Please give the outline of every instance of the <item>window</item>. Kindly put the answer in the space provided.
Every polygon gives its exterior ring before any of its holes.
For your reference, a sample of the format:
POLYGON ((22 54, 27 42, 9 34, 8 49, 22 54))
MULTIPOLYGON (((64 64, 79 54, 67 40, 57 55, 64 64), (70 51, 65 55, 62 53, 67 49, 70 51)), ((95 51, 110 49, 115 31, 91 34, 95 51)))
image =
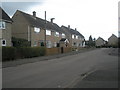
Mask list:
POLYGON ((76 44, 76 42, 74 42, 74 47, 76 44))
POLYGON ((51 31, 50 30, 46 30, 46 35, 51 35, 51 31))
POLYGON ((51 48, 52 46, 52 45, 51 41, 47 41, 46 44, 47 48, 51 48))
POLYGON ((4 21, 0 21, 0 29, 5 29, 5 22, 4 21))
POLYGON ((2 46, 6 46, 6 40, 1 40, 2 44, 2 46))
POLYGON ((72 39, 74 39, 74 35, 72 35, 72 39))
POLYGON ((78 39, 78 36, 76 36, 76 39, 78 39))
POLYGON ((74 42, 73 41, 72 46, 76 46, 76 42, 74 42))
POLYGON ((37 41, 34 41, 34 46, 37 46, 37 41))
POLYGON ((54 43, 54 47, 57 47, 57 43, 55 41, 54 43))
POLYGON ((58 37, 59 37, 59 32, 55 32, 55 36, 58 37))
POLYGON ((40 28, 38 28, 34 27, 34 31, 37 33, 41 32, 40 31, 40 28))
POLYGON ((65 34, 63 32, 62 34, 62 38, 65 38, 65 34))

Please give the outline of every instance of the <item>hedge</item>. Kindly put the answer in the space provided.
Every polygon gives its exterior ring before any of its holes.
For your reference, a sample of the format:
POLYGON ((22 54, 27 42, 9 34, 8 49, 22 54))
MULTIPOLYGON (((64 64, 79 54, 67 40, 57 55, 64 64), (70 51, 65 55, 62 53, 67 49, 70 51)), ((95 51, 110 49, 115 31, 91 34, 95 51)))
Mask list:
POLYGON ((46 51, 45 47, 18 47, 20 48, 12 47, 3 47, 2 50, 2 61, 6 61, 18 59, 25 58, 30 58, 34 57, 43 56, 46 54, 46 51))
POLYGON ((12 47, 2 47, 2 62, 4 60, 5 61, 10 60, 14 60, 16 57, 15 53, 16 55, 16 48, 12 47))
POLYGON ((44 56, 45 54, 45 48, 43 47, 20 47, 22 48, 18 48, 17 51, 21 56, 23 58, 30 58, 40 56, 44 56))
POLYGON ((12 43, 14 47, 29 47, 30 45, 30 41, 29 41, 25 39, 12 37, 12 43))

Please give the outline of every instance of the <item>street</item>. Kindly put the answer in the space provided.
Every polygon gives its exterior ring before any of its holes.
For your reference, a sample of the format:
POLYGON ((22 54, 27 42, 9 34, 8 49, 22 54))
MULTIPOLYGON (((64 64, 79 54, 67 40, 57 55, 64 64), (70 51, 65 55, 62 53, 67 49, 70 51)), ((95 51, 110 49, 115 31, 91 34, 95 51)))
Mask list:
MULTIPOLYGON (((84 79, 83 77, 90 73, 94 72, 95 71, 101 70, 101 68, 104 69, 106 69, 107 65, 109 67, 107 68, 114 67, 115 75, 116 79, 118 76, 117 77, 118 69, 117 71, 118 65, 118 56, 113 54, 112 56, 110 53, 112 50, 113 52, 112 48, 104 48, 100 49, 96 49, 91 51, 80 53, 73 55, 63 57, 49 60, 42 61, 31 63, 20 65, 13 67, 2 68, 2 76, 3 80, 2 87, 5 88, 64 88, 76 86, 77 87, 81 87, 79 83, 82 79, 84 79), (111 64, 112 62, 112 66, 111 64)), ((116 80, 112 87, 110 83, 110 87, 113 88, 111 87, 117 88, 118 86, 117 80, 116 80)), ((84 87, 86 86, 82 84, 83 88, 84 87)), ((109 84, 108 87, 109 89, 109 84)))

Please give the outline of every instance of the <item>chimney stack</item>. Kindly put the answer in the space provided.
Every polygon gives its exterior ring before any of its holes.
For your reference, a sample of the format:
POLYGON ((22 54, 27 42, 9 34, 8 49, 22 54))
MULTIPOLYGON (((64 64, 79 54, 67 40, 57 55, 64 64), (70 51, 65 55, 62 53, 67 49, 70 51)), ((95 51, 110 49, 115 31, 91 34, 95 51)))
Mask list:
POLYGON ((56 18, 51 18, 51 22, 53 25, 53 20, 56 18))
POLYGON ((76 31, 77 31, 76 27, 75 30, 76 31))
POLYGON ((36 17, 36 13, 37 12, 33 11, 33 16, 36 17))
POLYGON ((70 30, 70 25, 68 25, 68 29, 70 30))

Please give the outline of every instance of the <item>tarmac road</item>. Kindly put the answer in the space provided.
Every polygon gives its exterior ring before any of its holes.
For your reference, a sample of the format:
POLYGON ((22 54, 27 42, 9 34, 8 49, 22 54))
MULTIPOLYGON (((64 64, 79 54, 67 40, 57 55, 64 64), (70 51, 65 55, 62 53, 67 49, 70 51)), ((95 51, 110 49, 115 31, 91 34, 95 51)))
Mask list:
POLYGON ((87 75, 81 80, 80 79, 76 85, 74 85, 74 88, 118 88, 118 72, 120 72, 118 69, 118 56, 117 58, 118 53, 118 49, 109 49, 109 51, 106 50, 105 52, 107 51, 111 58, 112 59, 105 59, 105 62, 99 63, 99 67, 98 65, 96 71, 93 72, 87 75))
MULTIPOLYGON (((109 84, 108 87, 118 87, 117 85, 117 81, 116 78, 118 77, 117 75, 118 61, 118 57, 115 55, 109 55, 109 54, 112 50, 113 49, 108 49, 102 48, 104 49, 98 49, 82 53, 79 53, 75 55, 65 56, 66 57, 57 58, 46 61, 42 61, 31 63, 20 65, 13 67, 4 68, 2 69, 3 83, 2 87, 5 88, 57 88, 76 87, 80 86, 80 81, 82 81, 84 76, 89 76, 90 74, 91 73, 95 71, 102 70, 112 67, 112 69, 116 74, 113 76, 115 77, 114 80, 112 79, 110 79, 111 81, 115 81, 116 83, 112 86, 112 84, 109 84)), ((105 79, 103 77, 103 81, 106 80, 110 81, 109 78, 105 79)), ((84 86, 85 84, 81 86, 85 87, 84 86)), ((95 79, 93 78, 92 78, 90 79, 95 79)), ((110 76, 110 73, 109 74, 110 76)))

